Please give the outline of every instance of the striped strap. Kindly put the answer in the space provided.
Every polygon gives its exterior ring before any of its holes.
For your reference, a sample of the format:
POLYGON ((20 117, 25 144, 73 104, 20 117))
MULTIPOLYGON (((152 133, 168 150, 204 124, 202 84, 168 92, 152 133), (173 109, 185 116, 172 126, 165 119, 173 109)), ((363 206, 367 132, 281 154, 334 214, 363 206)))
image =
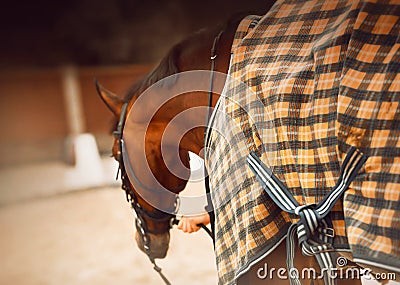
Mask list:
MULTIPOLYGON (((354 147, 351 147, 343 163, 338 181, 332 189, 318 204, 304 205, 300 205, 297 201, 285 186, 260 159, 253 151, 248 155, 247 162, 266 192, 277 205, 284 211, 299 216, 299 221, 291 226, 288 231, 287 246, 287 265, 289 269, 294 268, 293 257, 294 259, 294 246, 295 234, 297 233, 298 242, 301 247, 303 254, 310 256, 315 255, 320 266, 324 273, 325 284, 336 284, 336 281, 328 271, 335 267, 331 254, 333 250, 332 246, 334 234, 333 228, 328 215, 337 201, 355 178, 358 172, 365 162, 367 157, 354 147)), ((291 284, 301 284, 300 279, 290 275, 291 284)))

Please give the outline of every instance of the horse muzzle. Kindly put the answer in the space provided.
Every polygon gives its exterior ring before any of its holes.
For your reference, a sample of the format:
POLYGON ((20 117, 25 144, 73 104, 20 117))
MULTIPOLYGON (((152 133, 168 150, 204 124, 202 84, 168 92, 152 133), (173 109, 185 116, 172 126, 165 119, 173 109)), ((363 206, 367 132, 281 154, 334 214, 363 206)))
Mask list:
POLYGON ((136 232, 135 239, 140 250, 147 254, 149 253, 151 254, 153 258, 158 258, 160 259, 165 258, 169 247, 170 235, 170 233, 168 232, 160 234, 155 234, 149 233, 147 234, 149 241, 149 248, 147 251, 145 248, 143 239, 141 237, 138 232, 136 232))

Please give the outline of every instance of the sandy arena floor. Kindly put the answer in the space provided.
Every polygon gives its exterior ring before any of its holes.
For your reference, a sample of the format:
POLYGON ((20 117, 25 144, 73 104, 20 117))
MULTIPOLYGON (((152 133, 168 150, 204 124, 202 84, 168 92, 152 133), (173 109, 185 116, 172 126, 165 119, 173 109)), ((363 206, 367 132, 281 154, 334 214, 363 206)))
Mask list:
MULTIPOLYGON (((69 170, 63 164, 45 164, 41 166, 25 167, 0 171, 0 251, 1 255, 0 272, 0 285, 103 285, 107 284, 130 285, 155 285, 164 283, 153 269, 145 254, 139 251, 133 238, 134 230, 132 213, 118 182, 115 187, 105 187, 82 191, 73 191, 63 179, 69 170)), ((175 228, 171 232, 170 248, 166 259, 157 261, 173 285, 188 284, 217 285, 217 276, 212 241, 203 230, 193 234, 185 234, 175 228)), ((203 184, 191 183, 185 191, 185 195, 196 196, 204 194, 203 184)), ((116 171, 108 171, 113 174, 110 179, 114 184, 113 176, 116 171)), ((375 282, 367 282, 368 285, 379 284, 375 282)), ((388 284, 400 284, 392 282, 388 284)))
MULTIPOLYGON (((153 270, 146 256, 138 250, 133 238, 132 214, 122 192, 116 188, 104 188, 95 190, 75 192, 37 200, 0 207, 0 250, 2 257, 0 269, 0 284, 27 285, 94 284, 98 285, 109 284, 129 285, 136 284, 163 284, 159 277, 153 270)), ((203 231, 189 235, 174 229, 171 233, 171 243, 167 258, 158 262, 173 284, 216 284, 216 268, 214 262, 212 242, 203 231)))

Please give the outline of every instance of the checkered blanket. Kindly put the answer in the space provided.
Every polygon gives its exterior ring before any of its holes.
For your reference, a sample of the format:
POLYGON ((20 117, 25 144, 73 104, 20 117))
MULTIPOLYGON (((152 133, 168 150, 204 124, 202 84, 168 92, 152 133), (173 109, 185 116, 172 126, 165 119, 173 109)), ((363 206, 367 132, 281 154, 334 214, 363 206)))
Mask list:
POLYGON ((355 260, 368 265, 376 265, 391 271, 400 269, 400 50, 400 1, 279 1, 264 17, 248 16, 239 25, 233 45, 229 78, 212 118, 213 129, 209 137, 209 148, 206 161, 210 175, 213 202, 216 212, 216 241, 215 248, 220 284, 234 284, 237 276, 244 272, 258 258, 271 252, 284 237, 291 223, 297 221, 295 217, 281 211, 266 194, 245 162, 250 151, 254 151, 291 192, 300 204, 318 203, 338 180, 341 165, 350 147, 355 146, 369 157, 354 181, 330 214, 335 230, 334 248, 342 251, 351 250, 355 260))

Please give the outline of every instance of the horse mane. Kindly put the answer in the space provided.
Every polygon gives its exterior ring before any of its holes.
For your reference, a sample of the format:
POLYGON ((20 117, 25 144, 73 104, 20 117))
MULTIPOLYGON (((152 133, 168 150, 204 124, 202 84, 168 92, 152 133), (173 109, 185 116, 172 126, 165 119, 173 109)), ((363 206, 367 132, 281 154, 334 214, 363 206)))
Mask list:
POLYGON ((182 45, 184 41, 183 41, 173 46, 167 54, 155 68, 148 74, 143 78, 134 84, 129 90, 124 98, 124 102, 129 102, 133 97, 138 96, 143 92, 150 86, 164 78, 179 72, 178 65, 177 63, 179 59, 180 53, 182 49, 182 45))
POLYGON ((179 72, 178 65, 181 53, 184 50, 188 47, 194 44, 199 42, 199 38, 205 35, 206 33, 211 32, 217 33, 222 30, 226 30, 234 26, 236 27, 239 21, 243 18, 252 13, 246 12, 240 12, 230 17, 225 23, 215 26, 201 29, 176 44, 171 48, 167 54, 153 70, 143 78, 134 84, 129 90, 125 96, 124 99, 125 102, 130 102, 133 98, 138 96, 142 93, 149 87, 155 83, 167 77, 175 74, 179 72))
MULTIPOLYGON (((199 38, 206 33, 212 31, 217 33, 222 30, 226 30, 237 26, 238 22, 246 16, 254 13, 248 12, 241 12, 232 16, 223 24, 218 25, 211 28, 204 28, 199 30, 173 46, 154 69, 131 87, 126 94, 123 99, 125 103, 129 103, 134 98, 139 96, 149 87, 159 81, 169 76, 179 73, 179 69, 178 65, 182 51, 193 44, 199 42, 199 38)), ((113 118, 111 125, 112 125, 111 132, 115 130, 118 122, 118 118, 113 118)))

